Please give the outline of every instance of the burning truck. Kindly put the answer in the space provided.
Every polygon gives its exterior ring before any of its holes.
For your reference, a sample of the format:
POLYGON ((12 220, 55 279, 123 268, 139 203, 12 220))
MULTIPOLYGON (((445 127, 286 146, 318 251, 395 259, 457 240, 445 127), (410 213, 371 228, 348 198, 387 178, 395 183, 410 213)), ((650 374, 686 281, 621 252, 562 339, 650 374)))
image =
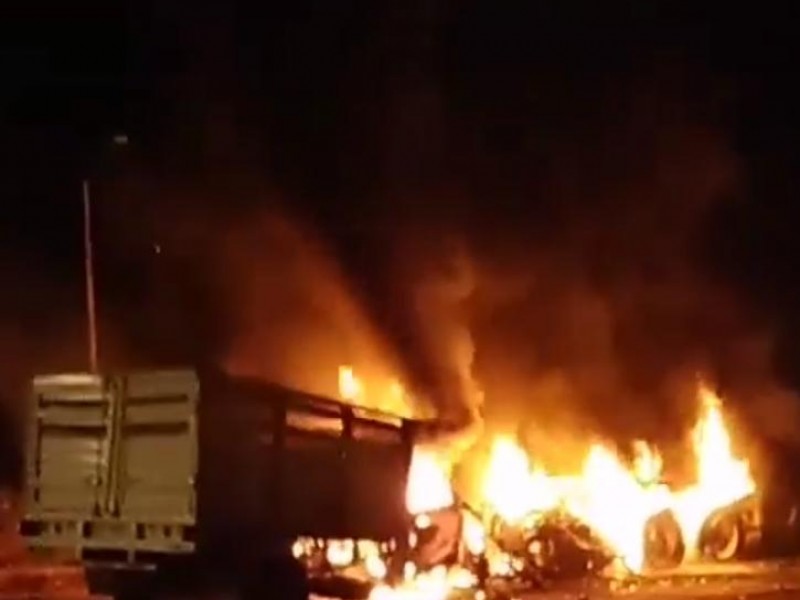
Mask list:
MULTIPOLYGON (((661 571, 689 562, 737 558, 757 541, 761 527, 758 497, 749 462, 734 455, 720 399, 702 383, 698 390, 700 412, 691 437, 697 473, 694 483, 677 488, 662 481, 663 461, 657 449, 641 440, 633 443, 633 461, 626 462, 610 446, 591 444, 579 473, 553 475, 534 463, 512 436, 494 438, 483 472, 480 504, 472 507, 459 498, 451 482, 452 465, 446 448, 420 443, 414 448, 405 502, 414 524, 408 542, 410 549, 402 583, 384 582, 385 567, 376 553, 359 564, 357 551, 338 553, 322 570, 372 581, 371 600, 408 600, 418 598, 444 598, 459 592, 496 589, 496 584, 541 587, 556 579, 598 575, 619 579, 661 571)), ((314 542, 299 539, 294 548, 297 557, 308 560, 313 554, 314 542)), ((344 541, 335 541, 336 548, 349 548, 344 541)), ((326 542, 317 540, 317 553, 326 542)))
POLYGON ((29 545, 46 553, 82 559, 96 582, 132 598, 200 598, 223 592, 229 598, 307 598, 311 589, 338 597, 368 597, 372 600, 442 599, 454 594, 496 589, 497 583, 539 587, 554 579, 595 573, 623 577, 708 556, 721 560, 735 555, 758 529, 754 482, 748 462, 734 455, 718 397, 702 385, 699 392, 701 411, 692 437, 698 476, 693 484, 676 490, 661 481, 663 463, 657 449, 641 441, 634 445, 634 460, 628 464, 610 446, 591 445, 579 474, 548 474, 510 437, 495 438, 482 475, 480 501, 471 506, 453 489, 451 450, 436 441, 439 424, 417 422, 357 406, 363 388, 351 369, 340 372, 341 402, 215 372, 163 371, 104 376, 83 374, 43 376, 34 379, 23 532, 29 545))

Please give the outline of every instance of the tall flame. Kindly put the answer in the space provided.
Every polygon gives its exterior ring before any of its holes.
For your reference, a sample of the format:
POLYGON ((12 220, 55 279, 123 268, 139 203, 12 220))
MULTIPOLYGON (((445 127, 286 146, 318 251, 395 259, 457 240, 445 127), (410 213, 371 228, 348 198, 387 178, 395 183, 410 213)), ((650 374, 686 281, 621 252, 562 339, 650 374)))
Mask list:
POLYGON ((532 471, 528 457, 524 450, 509 437, 499 437, 494 441, 486 474, 483 483, 483 493, 485 500, 495 513, 508 523, 517 523, 532 512, 542 511, 554 508, 558 503, 557 481, 540 470, 532 471))
POLYGON ((578 483, 564 500, 567 510, 587 524, 614 549, 627 567, 634 572, 642 571, 644 563, 644 532, 647 521, 669 505, 669 494, 664 486, 642 486, 634 472, 625 467, 614 452, 600 445, 593 445, 587 457, 578 483))
POLYGON ((681 527, 686 547, 692 550, 696 550, 699 534, 706 519, 717 509, 734 503, 752 494, 756 489, 748 461, 734 457, 730 436, 725 424, 721 410, 721 399, 703 383, 698 392, 701 405, 701 414, 698 422, 693 431, 692 440, 697 463, 697 482, 692 486, 678 493, 675 498, 673 509, 681 527))

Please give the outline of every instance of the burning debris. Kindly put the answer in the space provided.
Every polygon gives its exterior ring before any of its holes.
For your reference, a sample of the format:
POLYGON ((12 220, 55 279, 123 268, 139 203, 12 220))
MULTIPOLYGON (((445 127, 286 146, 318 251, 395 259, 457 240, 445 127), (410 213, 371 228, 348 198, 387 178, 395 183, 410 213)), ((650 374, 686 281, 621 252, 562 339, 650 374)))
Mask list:
MULTIPOLYGON (((451 484, 452 463, 446 449, 419 443, 413 452, 405 501, 412 522, 400 581, 390 581, 388 563, 398 557, 396 544, 380 546, 366 541, 297 540, 294 554, 304 559, 311 572, 347 573, 370 583, 369 600, 445 599, 461 590, 490 590, 495 580, 538 588, 555 579, 580 577, 593 573, 618 580, 705 557, 723 559, 732 557, 744 539, 740 521, 728 511, 752 499, 757 489, 747 461, 734 456, 719 397, 701 382, 698 392, 700 412, 692 437, 697 479, 690 485, 676 490, 662 481, 663 459, 656 448, 640 439, 633 444, 634 460, 626 461, 610 447, 597 443, 590 445, 579 473, 555 476, 536 463, 512 437, 496 437, 482 479, 481 506, 471 507, 461 500, 451 484)), ((362 388, 351 369, 341 379, 345 398, 362 388)))

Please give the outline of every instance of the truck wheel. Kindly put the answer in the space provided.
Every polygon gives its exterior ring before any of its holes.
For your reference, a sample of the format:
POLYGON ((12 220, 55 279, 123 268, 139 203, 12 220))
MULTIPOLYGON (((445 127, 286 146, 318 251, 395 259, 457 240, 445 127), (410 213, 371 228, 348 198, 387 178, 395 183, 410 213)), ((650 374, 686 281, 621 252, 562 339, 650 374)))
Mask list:
POLYGON ((675 567, 682 562, 685 554, 685 546, 680 527, 671 511, 664 511, 652 517, 647 523, 645 530, 645 562, 648 567, 659 569, 675 567))
POLYGON ((741 522, 737 514, 726 513, 722 512, 712 516, 704 525, 700 537, 700 548, 703 556, 719 561, 725 561, 733 559, 739 554, 744 538, 741 522))

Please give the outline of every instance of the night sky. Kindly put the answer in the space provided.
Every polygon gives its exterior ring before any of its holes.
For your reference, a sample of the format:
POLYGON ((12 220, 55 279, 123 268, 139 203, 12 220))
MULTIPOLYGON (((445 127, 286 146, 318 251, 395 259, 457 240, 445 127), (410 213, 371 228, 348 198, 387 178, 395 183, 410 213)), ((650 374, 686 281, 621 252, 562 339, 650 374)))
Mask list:
POLYGON ((211 363, 325 392, 334 391, 336 364, 397 372, 445 413, 460 415, 482 388, 486 412, 497 417, 657 435, 666 421, 682 426, 689 413, 684 387, 700 370, 737 401, 756 429, 788 437, 800 406, 790 395, 800 385, 797 209, 800 93, 796 85, 798 9, 783 3, 632 2, 296 1, 283 3, 161 2, 40 4, 5 10, 0 38, 0 177, 4 184, 0 259, 4 280, 0 314, 0 357, 9 397, 32 371, 85 369, 80 180, 90 175, 95 204, 102 363, 109 368, 211 363), (110 143, 117 131, 129 135, 128 147, 110 143))

